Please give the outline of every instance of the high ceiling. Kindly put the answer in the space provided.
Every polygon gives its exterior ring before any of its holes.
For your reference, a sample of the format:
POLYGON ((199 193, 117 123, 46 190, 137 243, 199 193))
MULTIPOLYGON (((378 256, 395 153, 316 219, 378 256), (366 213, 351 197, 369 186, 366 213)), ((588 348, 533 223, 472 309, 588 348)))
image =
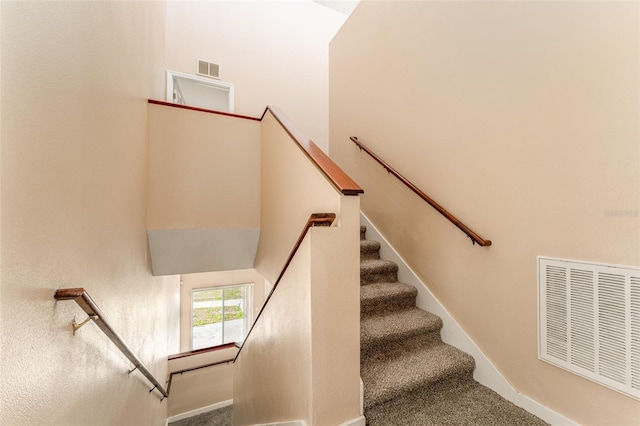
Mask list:
POLYGON ((312 0, 319 4, 327 7, 337 11, 348 16, 354 9, 358 4, 360 0, 312 0))

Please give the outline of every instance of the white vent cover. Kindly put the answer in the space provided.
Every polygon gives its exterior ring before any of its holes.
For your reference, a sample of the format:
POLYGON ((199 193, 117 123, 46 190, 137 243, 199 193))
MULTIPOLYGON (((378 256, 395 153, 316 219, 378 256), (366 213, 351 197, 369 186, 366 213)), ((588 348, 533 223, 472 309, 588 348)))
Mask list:
POLYGON ((200 59, 198 59, 197 64, 197 74, 200 75, 220 79, 220 64, 211 63, 200 59))
POLYGON ((636 398, 640 400, 640 268, 612 265, 606 265, 538 257, 539 326, 539 358, 557 366, 636 398))

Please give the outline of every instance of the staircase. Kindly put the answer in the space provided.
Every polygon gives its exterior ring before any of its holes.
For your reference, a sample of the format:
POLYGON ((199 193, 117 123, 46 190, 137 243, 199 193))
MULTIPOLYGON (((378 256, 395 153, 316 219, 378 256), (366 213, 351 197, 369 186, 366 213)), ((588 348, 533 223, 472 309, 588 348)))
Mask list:
POLYGON ((364 413, 368 425, 491 425, 546 425, 542 420, 509 402, 473 379, 474 359, 469 355, 443 342, 440 336, 443 321, 438 317, 416 307, 417 289, 397 281, 398 266, 393 262, 380 259, 380 242, 365 239, 366 227, 361 228, 361 375, 364 385, 364 413))

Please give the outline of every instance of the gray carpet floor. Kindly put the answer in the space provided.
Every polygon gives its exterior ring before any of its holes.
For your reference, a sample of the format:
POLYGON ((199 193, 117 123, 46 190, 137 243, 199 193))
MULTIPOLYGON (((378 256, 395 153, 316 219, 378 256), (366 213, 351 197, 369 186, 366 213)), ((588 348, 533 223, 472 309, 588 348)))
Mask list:
POLYGON ((233 425, 232 415, 233 413, 233 406, 231 405, 219 409, 169 423, 169 426, 229 426, 233 425))

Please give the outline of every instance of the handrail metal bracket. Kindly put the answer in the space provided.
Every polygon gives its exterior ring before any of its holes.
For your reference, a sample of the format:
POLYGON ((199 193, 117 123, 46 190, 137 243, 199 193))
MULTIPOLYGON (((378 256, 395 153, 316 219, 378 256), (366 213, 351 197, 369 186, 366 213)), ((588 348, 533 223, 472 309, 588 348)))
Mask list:
POLYGON ((133 370, 129 371, 129 374, 137 369, 154 385, 153 389, 157 389, 161 393, 164 398, 168 397, 168 393, 151 373, 138 357, 132 352, 128 345, 124 342, 120 336, 111 326, 104 315, 84 288, 65 288, 56 290, 54 296, 55 300, 72 300, 76 302, 88 316, 86 320, 79 324, 77 324, 74 316, 72 324, 74 334, 80 328, 90 320, 94 320, 96 324, 134 366, 133 370))
POLYGON ((84 325, 91 320, 96 320, 99 318, 98 315, 94 314, 90 314, 85 320, 80 323, 76 323, 75 314, 71 324, 72 325, 73 335, 75 336, 77 330, 81 328, 84 325))

